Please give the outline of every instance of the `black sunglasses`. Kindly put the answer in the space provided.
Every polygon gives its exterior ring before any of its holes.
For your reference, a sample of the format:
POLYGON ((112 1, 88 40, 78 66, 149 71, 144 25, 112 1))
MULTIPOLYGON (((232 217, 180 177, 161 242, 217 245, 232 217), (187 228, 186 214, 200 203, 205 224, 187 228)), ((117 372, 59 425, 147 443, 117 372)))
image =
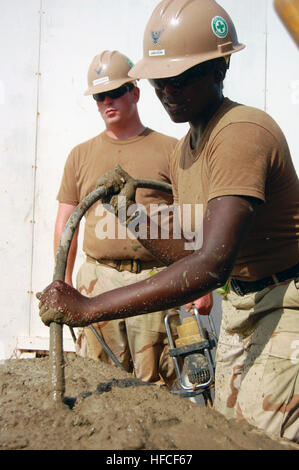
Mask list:
POLYGON ((208 62, 201 64, 199 64, 187 70, 181 74, 176 76, 158 79, 150 79, 149 82, 154 88, 162 90, 168 84, 176 88, 182 88, 191 84, 207 75, 211 69, 211 64, 208 62))
POLYGON ((93 94, 93 98, 97 101, 102 102, 104 101, 106 96, 107 96, 112 99, 116 99, 119 98, 129 91, 131 91, 134 87, 135 86, 132 83, 125 85, 113 90, 101 93, 93 94))

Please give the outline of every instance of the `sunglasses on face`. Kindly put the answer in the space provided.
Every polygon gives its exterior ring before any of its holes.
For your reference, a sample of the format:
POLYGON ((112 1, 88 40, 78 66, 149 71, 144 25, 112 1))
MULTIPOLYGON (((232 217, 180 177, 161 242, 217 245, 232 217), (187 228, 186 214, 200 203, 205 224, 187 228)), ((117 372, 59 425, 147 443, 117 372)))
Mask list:
POLYGON ((203 64, 199 64, 191 68, 179 75, 172 77, 165 78, 159 79, 150 79, 149 81, 152 86, 156 89, 161 90, 165 88, 169 84, 175 88, 182 88, 187 86, 191 84, 204 77, 208 73, 210 68, 203 64))
POLYGON ((134 84, 128 84, 114 90, 109 91, 92 95, 95 100, 101 102, 103 102, 107 96, 112 99, 116 99, 119 98, 129 91, 130 91, 134 88, 134 84))

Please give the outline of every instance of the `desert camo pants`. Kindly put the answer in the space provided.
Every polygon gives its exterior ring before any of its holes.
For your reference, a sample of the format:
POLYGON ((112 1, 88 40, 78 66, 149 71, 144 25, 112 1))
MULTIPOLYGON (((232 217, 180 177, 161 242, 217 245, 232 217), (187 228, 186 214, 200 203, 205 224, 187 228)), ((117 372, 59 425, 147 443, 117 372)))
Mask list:
POLYGON ((215 397, 214 408, 224 415, 245 421, 277 437, 299 442, 299 279, 265 289, 259 292, 248 294, 242 297, 231 291, 223 301, 222 323, 216 358, 215 397))
MULTIPOLYGON (((134 371, 135 376, 144 381, 158 384, 171 386, 176 378, 175 370, 172 358, 168 354, 168 341, 164 323, 164 317, 168 311, 162 311, 123 319, 96 323, 93 326, 128 373, 134 371)), ((116 269, 87 261, 81 267, 77 276, 77 289, 85 296, 92 297, 111 290, 141 281, 158 272, 161 268, 145 270, 137 274, 126 271, 119 272, 116 269)), ((79 331, 76 347, 77 354, 82 356, 109 363, 113 363, 90 328, 86 327, 79 331)))

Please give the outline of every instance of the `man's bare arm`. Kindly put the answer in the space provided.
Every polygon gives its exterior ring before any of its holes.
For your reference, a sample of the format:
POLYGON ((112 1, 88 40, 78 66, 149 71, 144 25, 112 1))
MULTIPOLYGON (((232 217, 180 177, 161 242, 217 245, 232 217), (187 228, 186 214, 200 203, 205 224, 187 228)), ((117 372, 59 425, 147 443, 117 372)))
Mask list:
POLYGON ((203 245, 201 249, 172 264, 167 268, 146 280, 126 287, 113 290, 93 298, 84 297, 79 292, 60 281, 56 281, 46 288, 43 293, 39 295, 40 303, 40 313, 43 321, 47 324, 53 321, 64 323, 70 326, 83 326, 94 322, 128 317, 178 306, 191 302, 224 284, 229 277, 240 247, 253 221, 257 200, 233 196, 226 196, 209 201, 204 221, 203 236, 203 245))

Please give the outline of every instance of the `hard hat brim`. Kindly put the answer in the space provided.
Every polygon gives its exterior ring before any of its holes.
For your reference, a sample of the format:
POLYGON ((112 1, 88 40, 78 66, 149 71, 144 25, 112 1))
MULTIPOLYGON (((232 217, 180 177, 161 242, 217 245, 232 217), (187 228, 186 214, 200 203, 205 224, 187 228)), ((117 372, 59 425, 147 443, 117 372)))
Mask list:
POLYGON ((108 81, 105 83, 101 83, 92 87, 88 88, 84 93, 85 96, 111 91, 118 88, 127 83, 133 82, 134 80, 135 79, 129 77, 127 78, 121 79, 108 81))
POLYGON ((135 79, 150 79, 165 78, 179 75, 188 69, 196 65, 206 61, 230 55, 245 48, 243 44, 236 45, 226 53, 220 53, 216 51, 215 54, 207 53, 208 54, 194 55, 174 58, 164 57, 149 57, 141 60, 132 67, 128 73, 129 76, 135 79))

